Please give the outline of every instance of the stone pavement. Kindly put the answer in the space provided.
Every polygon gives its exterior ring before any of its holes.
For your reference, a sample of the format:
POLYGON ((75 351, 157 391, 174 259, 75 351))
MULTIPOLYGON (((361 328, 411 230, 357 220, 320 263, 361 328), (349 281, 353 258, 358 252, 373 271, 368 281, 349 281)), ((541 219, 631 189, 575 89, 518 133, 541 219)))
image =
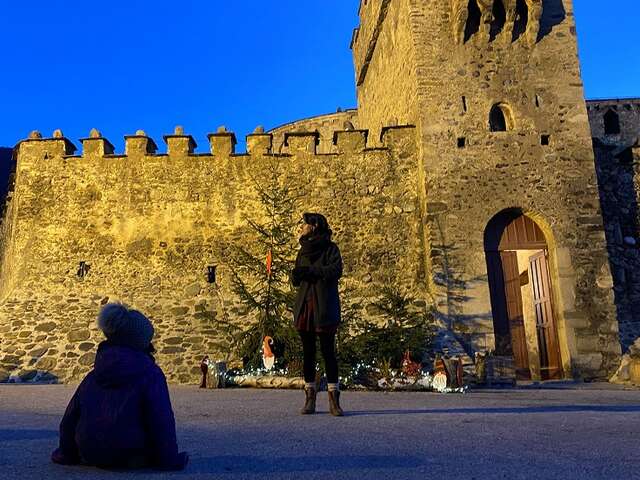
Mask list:
POLYGON ((342 419, 327 415, 326 392, 319 396, 320 414, 306 417, 297 414, 303 393, 294 391, 238 390, 204 391, 189 387, 172 387, 172 396, 177 418, 180 447, 192 454, 188 470, 174 473, 136 472, 111 472, 83 467, 62 467, 50 463, 49 454, 57 443, 57 425, 75 387, 39 385, 0 385, 0 479, 163 479, 167 478, 222 479, 422 479, 563 479, 640 478, 638 435, 640 428, 640 391, 622 389, 603 384, 565 386, 558 388, 473 391, 464 395, 445 395, 421 393, 386 393, 345 392, 343 404, 350 414, 342 419))

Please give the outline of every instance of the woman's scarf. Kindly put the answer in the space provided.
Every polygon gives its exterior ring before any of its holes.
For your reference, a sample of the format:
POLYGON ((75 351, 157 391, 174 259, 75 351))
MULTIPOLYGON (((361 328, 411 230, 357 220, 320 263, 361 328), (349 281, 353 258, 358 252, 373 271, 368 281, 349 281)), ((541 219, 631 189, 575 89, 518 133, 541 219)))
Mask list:
POLYGON ((304 260, 303 264, 312 265, 319 259, 330 244, 330 234, 324 233, 325 234, 305 236, 301 237, 299 241, 301 245, 300 254, 304 260))

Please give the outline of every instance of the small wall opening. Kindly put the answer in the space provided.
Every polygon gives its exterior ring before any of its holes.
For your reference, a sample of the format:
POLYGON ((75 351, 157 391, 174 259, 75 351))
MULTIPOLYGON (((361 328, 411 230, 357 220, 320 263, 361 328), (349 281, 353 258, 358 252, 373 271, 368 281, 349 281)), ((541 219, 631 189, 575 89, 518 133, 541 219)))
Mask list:
POLYGON ((614 111, 610 109, 605 113, 604 118, 604 123, 605 135, 617 135, 621 133, 620 122, 619 115, 614 111))
POLYGON ((489 127, 491 132, 501 132, 514 129, 513 128, 514 123, 512 114, 508 106, 504 104, 496 104, 491 109, 489 117, 489 127))
POLYGON ((506 21, 506 11, 502 0, 495 0, 493 4, 492 14, 493 18, 491 23, 490 34, 490 41, 494 41, 500 33, 504 28, 506 21))
POLYGON ((550 144, 550 135, 546 134, 542 134, 544 135, 541 135, 541 145, 544 146, 549 146, 550 144))
POLYGON ((457 140, 457 147, 463 149, 461 148, 465 148, 466 144, 466 138, 464 137, 459 137, 457 140))
POLYGON ((469 0, 468 9, 468 17, 465 30, 464 40, 465 44, 474 34, 478 32, 480 28, 481 18, 481 13, 479 8, 475 0, 469 0))
POLYGON ((466 96, 462 96, 462 102, 463 112, 465 112, 465 114, 468 110, 466 96))

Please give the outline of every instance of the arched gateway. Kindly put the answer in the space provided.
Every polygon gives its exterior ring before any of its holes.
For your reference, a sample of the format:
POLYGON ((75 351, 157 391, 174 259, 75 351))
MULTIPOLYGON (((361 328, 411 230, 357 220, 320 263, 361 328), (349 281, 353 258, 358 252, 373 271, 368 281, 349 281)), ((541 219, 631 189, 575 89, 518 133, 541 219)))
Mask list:
POLYGON ((563 378, 563 373, 557 326, 557 317, 554 310, 553 282, 549 267, 549 248, 544 233, 537 224, 518 209, 502 211, 490 221, 485 231, 485 248, 496 344, 496 354, 513 356, 516 368, 516 374, 519 379, 540 379, 545 380, 563 378))

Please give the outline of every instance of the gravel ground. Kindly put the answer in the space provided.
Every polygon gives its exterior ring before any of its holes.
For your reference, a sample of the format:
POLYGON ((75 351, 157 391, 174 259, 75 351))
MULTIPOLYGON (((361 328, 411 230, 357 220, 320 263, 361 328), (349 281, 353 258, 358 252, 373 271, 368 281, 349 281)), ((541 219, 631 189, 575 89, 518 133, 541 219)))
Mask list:
POLYGON ((348 412, 345 418, 333 418, 327 412, 326 393, 319 393, 319 414, 311 416, 298 415, 304 394, 295 391, 237 390, 201 390, 189 387, 172 387, 172 399, 177 418, 180 449, 190 452, 191 462, 184 472, 158 473, 149 471, 115 472, 83 467, 63 467, 52 464, 48 457, 57 444, 57 425, 75 387, 54 385, 0 385, 0 479, 95 479, 164 478, 277 479, 479 479, 569 479, 640 478, 638 435, 640 428, 640 391, 615 388, 605 384, 592 384, 503 390, 476 390, 463 395, 456 394, 343 392, 343 405, 348 412))

